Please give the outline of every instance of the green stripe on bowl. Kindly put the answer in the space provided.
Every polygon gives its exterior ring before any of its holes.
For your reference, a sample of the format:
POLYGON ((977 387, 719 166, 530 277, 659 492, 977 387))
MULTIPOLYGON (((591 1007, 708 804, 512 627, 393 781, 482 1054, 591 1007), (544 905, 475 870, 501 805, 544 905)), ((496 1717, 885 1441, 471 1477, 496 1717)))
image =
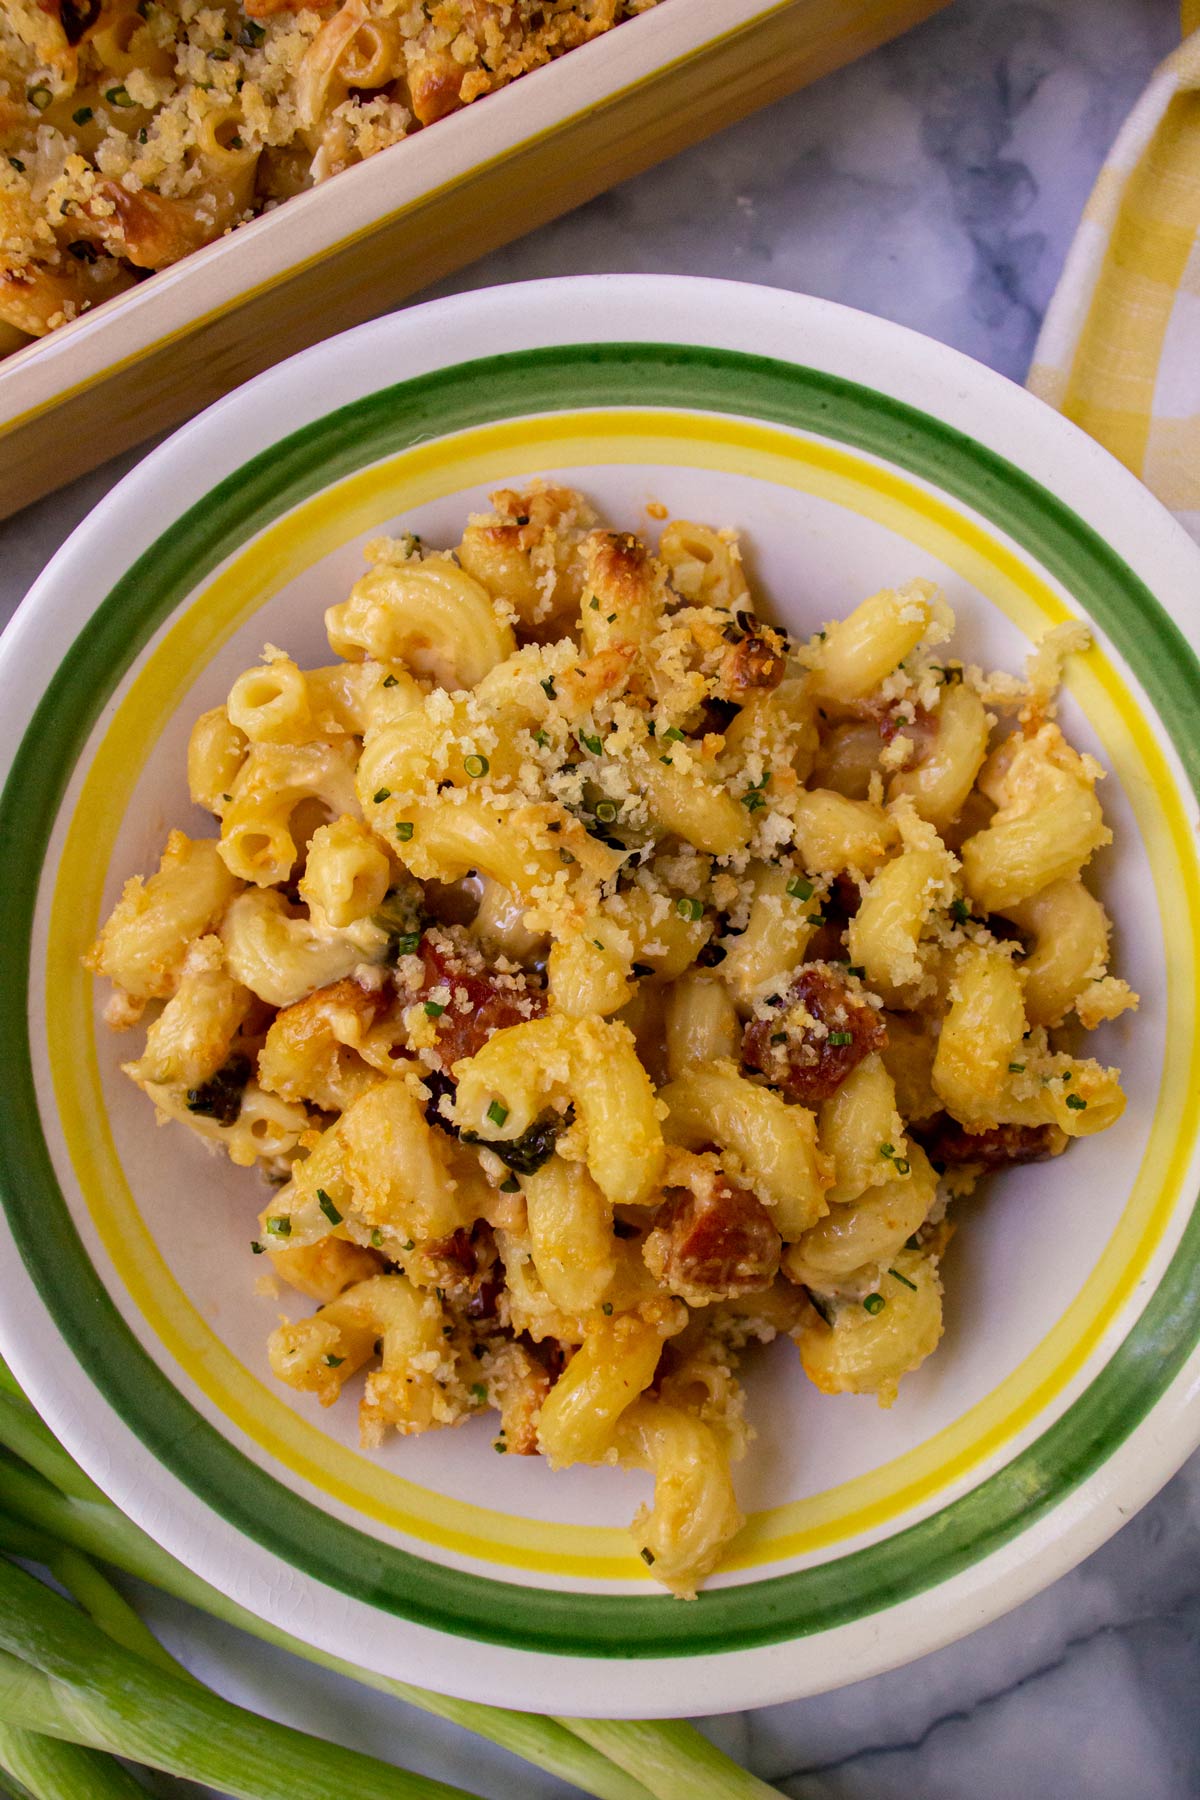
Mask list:
POLYGON ((115 586, 71 647, 30 724, 0 802, 2 841, 23 846, 0 889, 0 1024, 10 1045, 8 1156, 0 1172, 0 1194, 26 1266, 57 1326, 101 1392, 154 1456, 230 1524, 305 1573, 360 1600, 440 1630, 540 1652, 630 1658, 726 1652, 831 1629, 913 1596, 976 1563, 1055 1505, 1105 1460, 1160 1397, 1200 1338, 1200 1218, 1193 1214, 1174 1258, 1137 1325, 1085 1392, 1032 1446, 969 1494, 887 1540, 812 1568, 705 1593, 690 1607, 659 1597, 558 1593, 451 1570, 379 1541, 295 1495, 227 1442, 170 1384, 121 1319, 87 1258, 57 1185, 37 1110, 26 1025, 32 920, 41 863, 68 778, 103 705, 150 636, 205 576, 263 526, 339 478, 424 440, 501 419, 597 407, 660 406, 739 416, 806 430, 872 453, 930 481, 1004 530, 1065 585, 1121 652, 1150 696, 1198 795, 1200 791, 1200 668, 1185 638, 1130 569, 1083 521, 1019 469, 936 419, 865 387, 814 370, 714 349, 607 343, 533 351, 456 365, 370 395, 305 427, 237 470, 168 529, 115 586))

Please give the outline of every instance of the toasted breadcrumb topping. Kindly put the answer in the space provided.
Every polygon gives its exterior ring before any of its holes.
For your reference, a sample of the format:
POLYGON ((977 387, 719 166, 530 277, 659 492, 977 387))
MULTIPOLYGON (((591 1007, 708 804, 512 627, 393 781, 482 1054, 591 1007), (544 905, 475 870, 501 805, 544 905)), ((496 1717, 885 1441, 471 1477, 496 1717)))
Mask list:
POLYGON ((208 6, 196 0, 7 0, 0 12, 0 322, 36 338, 265 211, 656 5, 657 0, 318 0, 231 0, 208 6))

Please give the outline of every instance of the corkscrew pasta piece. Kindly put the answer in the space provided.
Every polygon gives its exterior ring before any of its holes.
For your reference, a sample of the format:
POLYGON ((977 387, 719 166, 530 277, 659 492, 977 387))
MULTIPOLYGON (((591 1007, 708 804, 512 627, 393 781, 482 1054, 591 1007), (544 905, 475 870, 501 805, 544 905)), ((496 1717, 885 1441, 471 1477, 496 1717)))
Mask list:
MULTIPOLYGON (((124 1030, 150 1009, 143 1049, 122 1065, 159 1113, 273 1184, 248 1235, 274 1275, 316 1310, 274 1324, 268 1361, 301 1408, 356 1394, 363 1445, 494 1416, 491 1452, 650 1473, 654 1498, 635 1515, 632 1541, 650 1578, 686 1599, 720 1566, 741 1525, 731 1468, 750 1443, 738 1373, 746 1344, 790 1336, 819 1394, 872 1394, 886 1407, 940 1342, 947 1211, 984 1175, 1056 1155, 1117 1121, 1124 1105, 1118 1074, 1061 1032, 1104 1024, 1138 1003, 1110 966, 1112 927, 1080 872, 1108 836, 1095 791, 1100 768, 1069 745, 1054 717, 1053 685, 1079 634, 1043 648, 1022 685, 947 661, 950 610, 926 581, 885 590, 796 643, 762 620, 734 532, 690 521, 667 524, 658 554, 630 532, 606 528, 580 494, 537 484, 500 491, 463 529, 456 558, 406 532, 370 543, 368 573, 324 615, 337 660, 309 668, 272 645, 197 718, 188 747, 188 792, 214 818, 213 836, 171 834, 157 872, 128 880, 87 961, 114 985, 107 1023, 124 1030)), ((332 156, 325 107, 395 59, 395 18, 347 0, 311 38, 312 143, 332 156)), ((426 62, 413 93, 458 104, 460 75, 426 62)))

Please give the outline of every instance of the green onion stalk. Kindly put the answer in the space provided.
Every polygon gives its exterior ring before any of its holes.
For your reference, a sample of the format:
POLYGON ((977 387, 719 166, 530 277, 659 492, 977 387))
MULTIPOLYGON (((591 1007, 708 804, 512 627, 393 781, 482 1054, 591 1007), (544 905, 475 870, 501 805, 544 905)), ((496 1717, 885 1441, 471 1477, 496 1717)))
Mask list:
POLYGON ((133 1576, 275 1646, 480 1735, 599 1800, 778 1800, 778 1792, 735 1764, 685 1721, 627 1722, 554 1718, 456 1700, 374 1673, 306 1644, 242 1608, 173 1558, 108 1500, 56 1441, 0 1362, 0 1555, 42 1566, 76 1603, 64 1599, 15 1564, 0 1560, 0 1793, 38 1800, 131 1800, 143 1791, 112 1758, 114 1754, 255 1800, 327 1800, 331 1792, 343 1800, 463 1800, 463 1792, 256 1717, 207 1691, 174 1660, 96 1564, 133 1576))

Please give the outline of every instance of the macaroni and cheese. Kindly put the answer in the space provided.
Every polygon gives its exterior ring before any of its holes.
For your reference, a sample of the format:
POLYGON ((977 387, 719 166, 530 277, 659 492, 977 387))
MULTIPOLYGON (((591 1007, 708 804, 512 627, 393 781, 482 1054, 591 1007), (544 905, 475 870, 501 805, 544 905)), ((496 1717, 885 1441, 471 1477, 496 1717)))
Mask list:
POLYGON ((0 9, 0 355, 48 332, 240 224, 654 5, 654 0, 312 0, 7 0, 0 9))
POLYGON ((653 553, 634 535, 602 528, 578 492, 540 485, 497 493, 449 553, 402 535, 369 544, 367 572, 324 619, 336 662, 306 670, 274 645, 193 728, 187 769, 193 801, 217 817, 217 836, 170 835, 157 872, 128 882, 88 959, 114 985, 107 1018, 118 1029, 150 1018, 142 1054, 124 1068, 157 1108, 272 1183, 250 1246, 281 1281, 318 1304, 279 1321, 267 1349, 279 1381, 330 1406, 353 1384, 364 1444, 493 1415, 496 1452, 649 1470, 655 1485, 632 1530, 652 1576, 690 1597, 741 1526, 730 1469, 748 1447, 736 1368, 749 1343, 789 1337, 805 1374, 826 1394, 874 1394, 885 1407, 940 1341, 949 1207, 987 1171, 1051 1156, 1120 1117, 1118 1072, 1072 1050, 1061 1028, 1094 1027, 1137 1002, 1108 966, 1110 921, 1083 874, 1109 834, 1095 793, 1102 769, 1065 740, 1053 704, 1064 658, 1087 643, 1078 625, 1051 633, 1020 682, 954 660, 950 607, 926 580, 879 592, 801 642, 758 615, 733 532, 675 520, 653 553))

